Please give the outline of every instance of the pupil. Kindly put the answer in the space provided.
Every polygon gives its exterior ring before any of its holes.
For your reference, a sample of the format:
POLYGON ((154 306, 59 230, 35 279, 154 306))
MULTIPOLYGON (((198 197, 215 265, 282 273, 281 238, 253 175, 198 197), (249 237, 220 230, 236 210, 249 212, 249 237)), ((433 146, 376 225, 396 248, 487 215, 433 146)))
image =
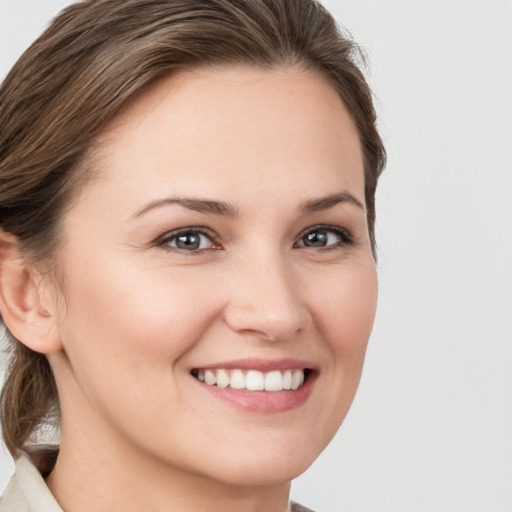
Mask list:
POLYGON ((305 245, 312 247, 321 247, 325 246, 328 240, 328 235, 326 231, 316 231, 306 235, 306 240, 304 241, 305 245))
POLYGON ((195 234, 188 234, 184 235, 177 236, 176 244, 178 248, 183 249, 190 249, 194 250, 199 248, 200 242, 200 237, 195 234))

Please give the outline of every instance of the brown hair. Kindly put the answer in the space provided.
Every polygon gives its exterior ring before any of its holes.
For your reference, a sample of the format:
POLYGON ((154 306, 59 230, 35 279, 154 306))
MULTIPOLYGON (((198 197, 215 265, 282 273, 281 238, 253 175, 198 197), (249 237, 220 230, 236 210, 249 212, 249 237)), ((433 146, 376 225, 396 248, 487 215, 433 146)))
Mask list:
MULTIPOLYGON (((59 222, 75 191, 94 139, 123 106, 148 83, 179 68, 215 64, 247 64, 265 68, 296 65, 315 70, 327 78, 339 94, 357 127, 362 145, 365 173, 365 193, 370 239, 374 250, 374 196, 378 178, 385 164, 385 151, 375 125, 376 119, 371 92, 357 63, 363 60, 359 48, 337 26, 331 15, 314 0, 87 0, 66 8, 17 62, 0 88, 0 228, 17 237, 22 255, 31 262, 50 260, 59 246, 59 222)), ((11 336, 12 354, 1 398, 1 418, 5 443, 13 456, 52 413, 58 415, 58 397, 55 382, 46 357, 30 350, 11 336)))

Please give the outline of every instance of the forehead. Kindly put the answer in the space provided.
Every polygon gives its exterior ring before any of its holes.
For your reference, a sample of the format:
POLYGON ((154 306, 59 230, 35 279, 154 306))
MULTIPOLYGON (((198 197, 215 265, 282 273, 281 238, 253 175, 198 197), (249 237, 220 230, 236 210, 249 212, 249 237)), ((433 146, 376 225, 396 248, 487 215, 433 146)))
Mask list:
POLYGON ((176 193, 191 194, 235 194, 243 187, 256 191, 262 182, 268 181, 290 190, 294 185, 324 181, 326 190, 348 184, 362 190, 364 183, 362 157, 359 138, 354 124, 335 89, 319 74, 298 68, 266 69, 230 66, 226 67, 210 67, 177 72, 154 83, 131 101, 106 129, 97 142, 102 181, 119 184, 138 183, 151 194, 158 195, 162 188, 173 187, 176 193), (296 183, 290 182, 290 173, 296 178, 296 183), (231 187, 226 191, 226 179, 231 187))

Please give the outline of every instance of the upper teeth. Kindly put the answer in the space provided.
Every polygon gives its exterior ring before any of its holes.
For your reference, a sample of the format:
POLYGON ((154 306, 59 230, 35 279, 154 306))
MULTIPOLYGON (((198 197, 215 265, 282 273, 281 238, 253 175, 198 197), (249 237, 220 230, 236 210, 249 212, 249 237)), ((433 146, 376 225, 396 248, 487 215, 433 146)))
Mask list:
POLYGON ((304 382, 305 375, 303 369, 280 371, 263 372, 255 370, 249 370, 245 372, 239 369, 230 370, 220 369, 209 369, 207 370, 197 370, 196 377, 201 381, 209 385, 215 385, 223 388, 230 387, 234 389, 244 389, 252 391, 270 391, 295 390, 299 388, 304 382))

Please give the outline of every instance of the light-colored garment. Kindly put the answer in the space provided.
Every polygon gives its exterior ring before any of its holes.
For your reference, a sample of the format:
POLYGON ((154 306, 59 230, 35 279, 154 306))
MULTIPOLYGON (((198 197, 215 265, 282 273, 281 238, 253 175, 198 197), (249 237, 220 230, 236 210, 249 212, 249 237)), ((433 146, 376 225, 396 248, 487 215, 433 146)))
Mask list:
MULTIPOLYGON (((22 454, 16 462, 15 473, 11 479, 5 491, 3 498, 0 499, 0 512, 63 512, 47 486, 42 476, 27 454, 22 454)), ((289 511, 292 512, 314 512, 296 503, 291 503, 289 511)))
POLYGON ((63 512, 47 486, 41 474, 29 458, 27 454, 22 454, 16 461, 15 473, 11 479, 0 502, 0 512, 63 512))

